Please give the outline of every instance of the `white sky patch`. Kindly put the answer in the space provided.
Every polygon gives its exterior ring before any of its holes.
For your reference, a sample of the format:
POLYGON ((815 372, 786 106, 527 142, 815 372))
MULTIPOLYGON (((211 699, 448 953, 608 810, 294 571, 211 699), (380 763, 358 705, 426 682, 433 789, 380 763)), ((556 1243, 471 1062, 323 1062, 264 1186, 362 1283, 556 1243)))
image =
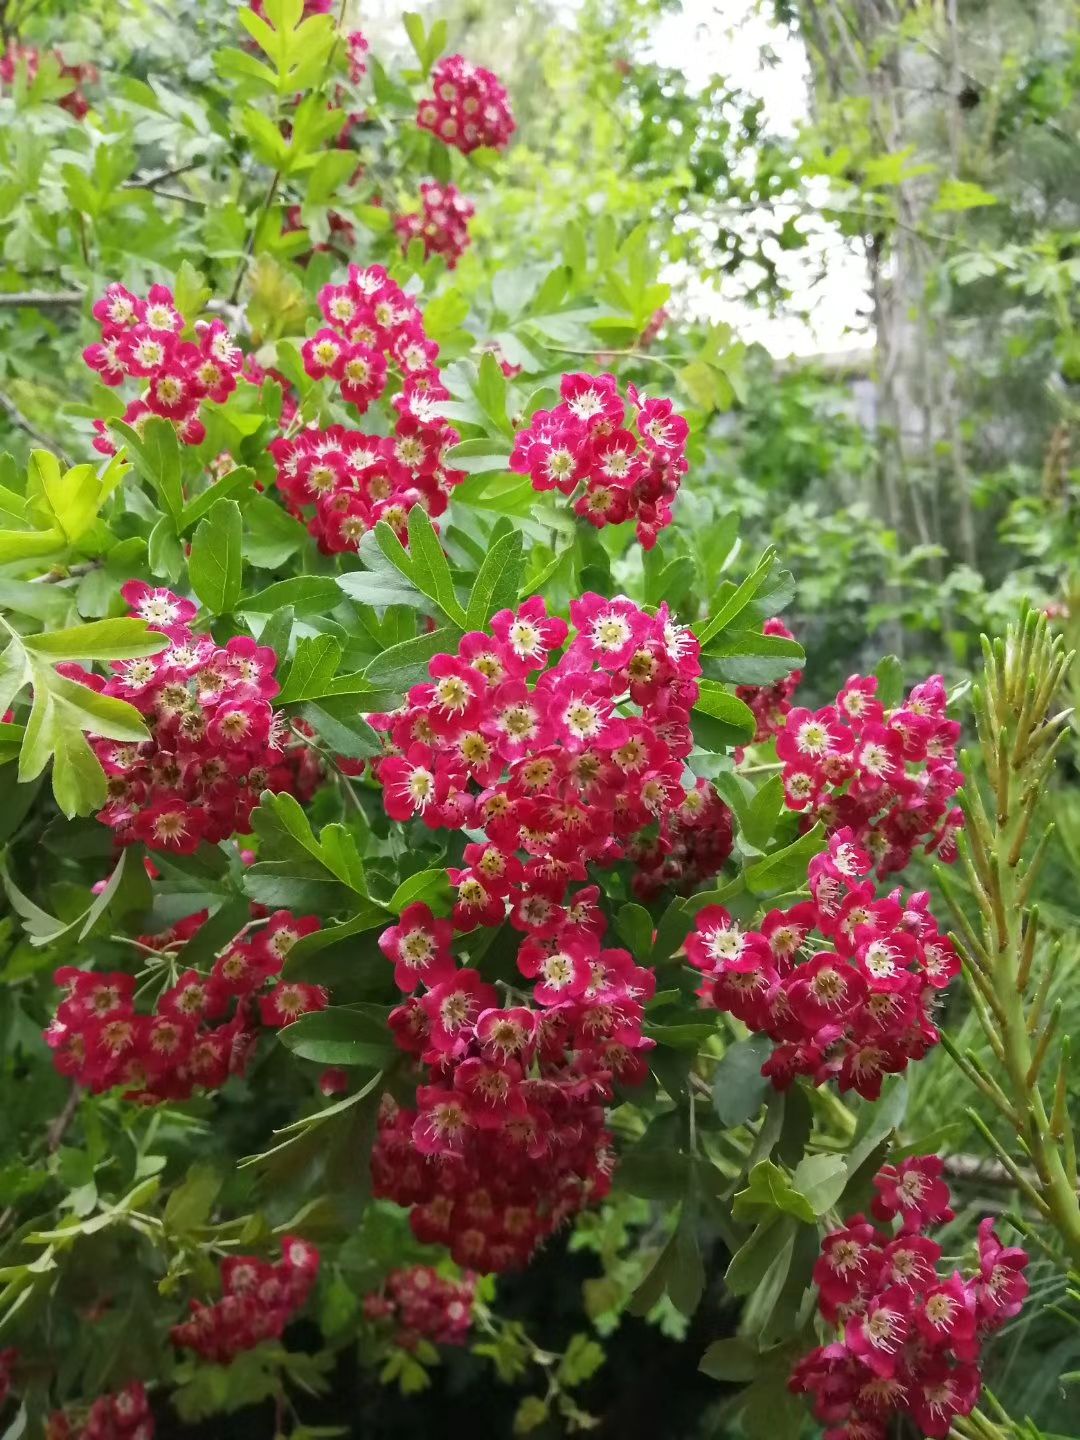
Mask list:
MULTIPOLYGON (((807 212, 805 206, 777 207, 777 220, 803 215, 799 227, 809 238, 805 250, 783 251, 777 245, 768 257, 776 262, 782 283, 791 291, 790 305, 774 316, 695 274, 689 267, 672 266, 665 278, 688 299, 697 313, 730 325, 740 339, 761 344, 777 357, 867 350, 874 342, 866 314, 869 308, 865 264, 833 228, 807 212)), ((805 54, 799 40, 761 14, 756 0, 682 0, 682 10, 665 15, 656 27, 650 57, 663 66, 682 71, 691 89, 702 89, 713 74, 723 74, 764 103, 766 129, 781 136, 794 136, 809 113, 808 70, 805 54), (763 66, 760 53, 763 45, 772 49, 776 64, 763 66)), ((726 221, 737 229, 738 218, 726 221)))

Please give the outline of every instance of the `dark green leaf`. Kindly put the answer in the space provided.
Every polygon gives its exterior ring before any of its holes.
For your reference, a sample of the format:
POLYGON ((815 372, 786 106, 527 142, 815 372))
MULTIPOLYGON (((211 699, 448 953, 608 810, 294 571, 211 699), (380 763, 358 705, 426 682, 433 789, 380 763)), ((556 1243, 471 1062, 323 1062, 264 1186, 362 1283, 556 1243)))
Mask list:
POLYGON ((230 613, 235 607, 241 593, 242 571, 242 521, 239 507, 234 500, 222 499, 216 502, 209 514, 198 525, 192 543, 189 561, 189 576, 192 588, 203 605, 214 615, 230 613))
POLYGON ((758 1113, 770 1087, 770 1081, 761 1074, 761 1068, 772 1052, 772 1043, 765 1035, 753 1035, 729 1046, 714 1072, 712 1092, 714 1107, 721 1122, 725 1127, 735 1127, 754 1117, 758 1113))

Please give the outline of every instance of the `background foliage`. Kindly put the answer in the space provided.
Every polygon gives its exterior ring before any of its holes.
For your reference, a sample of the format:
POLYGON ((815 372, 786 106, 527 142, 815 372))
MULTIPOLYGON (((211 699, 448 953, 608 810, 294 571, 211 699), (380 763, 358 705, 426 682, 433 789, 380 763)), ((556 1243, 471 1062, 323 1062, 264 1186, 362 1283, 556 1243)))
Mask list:
MULTIPOLYGON (((326 57, 314 52, 267 90, 250 76, 236 4, 0 0, 3 35, 100 67, 85 120, 56 105, 67 84, 49 64, 4 86, 0 103, 0 438, 3 527, 33 537, 38 573, 28 580, 24 551, 0 554, 0 598, 36 696, 59 692, 61 653, 33 650, 38 632, 118 619, 120 583, 147 568, 170 584, 185 572, 207 611, 257 635, 291 605, 293 716, 349 720, 334 684, 305 683, 295 644, 340 681, 415 634, 415 613, 369 618, 362 585, 344 601, 303 531, 252 486, 269 483, 271 418, 241 393, 216 410, 170 501, 160 456, 130 452, 136 486, 113 470, 87 471, 94 420, 123 411, 79 359, 97 333, 89 305, 117 278, 138 294, 165 278, 190 317, 204 308, 248 327, 245 346, 292 381, 307 418, 334 418, 297 359, 317 290, 348 261, 394 263, 395 278, 418 289, 476 464, 453 552, 455 579, 475 577, 502 513, 525 535, 521 594, 541 587, 555 609, 588 587, 705 616, 775 548, 747 621, 782 612, 805 653, 803 704, 826 703, 849 675, 896 654, 909 684, 940 670, 968 733, 979 633, 1000 633, 1024 597, 1050 607, 1071 644, 1080 602, 1073 447, 1080 391, 1078 150, 1080 33, 1068 4, 778 0, 765 10, 805 48, 812 111, 797 135, 774 133, 746 75, 718 73, 700 88, 652 58, 666 0, 583 0, 556 13, 541 3, 419 5, 419 54, 395 5, 351 16, 372 42, 353 153, 292 112, 294 91, 323 87, 326 57), (499 469, 520 411, 562 371, 612 365, 625 380, 671 395, 691 422, 690 465, 673 528, 647 557, 620 532, 577 532, 488 474, 499 469), (800 360, 771 355, 708 317, 707 290, 786 316, 803 310, 824 234, 864 262, 871 350, 800 360), (511 150, 461 160, 410 126, 437 19, 446 20, 445 47, 493 68, 511 93, 519 129, 511 150), (450 178, 476 201, 471 245, 454 269, 398 248, 388 214, 412 207, 422 177, 450 178), (243 500, 243 561, 219 549, 227 513, 179 491, 224 451, 245 471, 216 504, 243 500), (491 339, 520 374, 508 389, 475 347, 491 339), (668 318, 648 347, 639 339, 662 306, 668 318)), ((57 963, 118 955, 116 932, 147 907, 149 888, 132 864, 99 909, 89 885, 110 872, 111 838, 95 821, 62 819, 94 798, 77 737, 103 723, 99 713, 40 733, 29 758, 14 731, 0 737, 12 797, 1 818, 6 885, 0 1023, 6 1121, 0 1147, 0 1238, 20 1240, 61 1205, 65 1249, 80 1226, 97 1229, 65 1267, 64 1392, 91 1396, 115 1375, 156 1365, 143 1275, 168 1297, 208 1265, 199 1245, 212 1213, 254 1216, 243 1238, 256 1247, 303 1209, 313 1163, 335 1203, 310 1225, 339 1248, 282 1366, 172 1376, 181 1396, 162 1434, 459 1434, 463 1415, 493 1433, 593 1426, 602 1435, 810 1434, 801 1405, 783 1403, 781 1370, 756 1376, 736 1348, 701 1374, 705 1346, 746 1332, 746 1315, 723 1278, 740 1239, 708 1205, 688 1223, 693 1167, 667 1125, 627 1104, 617 1121, 627 1154, 614 1195, 549 1246, 535 1265, 482 1296, 487 1331, 470 1349, 387 1374, 359 1342, 358 1300, 392 1268, 426 1256, 392 1208, 363 1194, 360 1127, 335 1136, 340 1186, 319 1157, 256 1179, 232 1160, 267 1148, 271 1131, 317 1109, 318 1068, 273 1045, 225 1094, 148 1114, 103 1097, 64 1117, 69 1090, 40 1047, 57 963), (122 1216, 150 1205, 160 1184, 175 1267, 122 1216), (640 1289, 657 1256, 671 1263, 663 1286, 640 1289), (110 1307, 88 1324, 104 1272, 110 1275, 110 1307), (282 1419, 283 1378, 304 1417, 282 1419)), ((879 1111, 796 1090, 783 1124, 850 1158, 853 1143, 948 1151, 957 1212, 946 1249, 965 1256, 984 1213, 1012 1213, 1033 1232, 1033 1301, 988 1350, 987 1380, 1008 1413, 1054 1435, 1075 1434, 1080 1306, 1058 1242, 956 1097, 1008 1148, 1009 1128, 942 1047, 894 1085, 879 1111)), ((1057 821, 1039 883, 1050 1005, 1060 1004, 1059 1035, 1076 1034, 1080 841, 1076 740, 1070 730, 1039 818, 1057 821)), ((407 851, 370 797, 342 782, 319 792, 308 818, 358 837, 377 903, 447 862, 434 837, 407 851)), ((344 872, 264 820, 261 900, 303 908, 344 872)), ((176 861, 176 897, 155 899, 156 929, 208 898, 234 922, 254 893, 238 876, 176 861)), ((711 1108, 702 1125, 712 1173, 734 1182, 757 1142, 760 1093, 733 1123, 711 1108)), ((959 985, 944 1015, 954 1049, 992 1065, 991 1049, 959 985)), ((348 980, 359 953, 341 937, 319 975, 348 980)), ((731 18, 686 1, 686 32, 731 18)), ((710 1079, 738 1025, 702 1046, 710 1079)), ((35 1304, 45 1288, 3 1272, 35 1304)), ((759 849, 784 849, 783 824, 759 849)))

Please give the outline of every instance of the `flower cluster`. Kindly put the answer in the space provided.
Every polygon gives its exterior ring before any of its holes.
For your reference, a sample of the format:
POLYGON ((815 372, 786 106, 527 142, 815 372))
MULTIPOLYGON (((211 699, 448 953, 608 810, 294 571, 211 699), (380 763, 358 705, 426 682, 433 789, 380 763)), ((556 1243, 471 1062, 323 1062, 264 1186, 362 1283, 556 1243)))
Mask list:
MULTIPOLYGON (((755 744, 762 743, 782 730, 787 716, 792 708, 791 700, 803 677, 802 670, 796 670, 771 685, 743 685, 737 687, 736 694, 752 711, 756 721, 755 744)), ((770 618, 763 624, 763 634, 793 640, 795 635, 777 618, 770 618)))
POLYGON ((468 222, 475 213, 475 206, 452 184, 443 185, 436 182, 425 182, 420 185, 421 212, 397 215, 393 224, 406 252, 412 239, 419 238, 423 241, 425 260, 435 253, 443 256, 451 270, 469 245, 468 222))
POLYGON ((460 1345, 465 1344, 471 1325, 477 1278, 467 1271, 459 1280, 448 1279, 429 1266, 418 1264, 392 1271, 387 1278, 383 1290, 364 1297, 363 1308, 365 1318, 374 1323, 390 1322, 394 1325, 393 1343, 402 1349, 413 1350, 421 1339, 437 1344, 460 1345))
POLYGON ((516 127, 506 90, 491 71, 474 65, 459 54, 441 59, 432 70, 433 96, 419 101, 416 124, 422 129, 429 131, 448 145, 467 155, 479 147, 505 148, 516 127))
POLYGON ((270 703, 280 688, 274 676, 276 652, 240 635, 219 648, 211 635, 193 633, 189 623, 197 612, 193 601, 133 579, 120 591, 134 614, 167 637, 169 644, 155 655, 113 662, 114 673, 107 681, 74 665, 59 666, 66 677, 132 704, 145 719, 152 735, 143 743, 91 739, 108 781, 108 800, 97 818, 114 829, 121 844, 139 841, 156 850, 191 854, 204 839, 214 844, 245 830, 262 790, 285 791, 310 799, 320 775, 316 753, 307 745, 288 741, 279 717, 270 703))
POLYGON ((339 384, 341 398, 362 413, 383 394, 391 362, 401 374, 403 387, 401 399, 407 412, 417 397, 444 398, 436 365, 438 346, 425 335, 421 311, 380 265, 362 268, 351 264, 344 284, 326 284, 317 297, 326 324, 304 342, 302 353, 305 372, 313 379, 330 378, 339 384))
POLYGON ((349 70, 349 76, 351 83, 358 84, 363 78, 367 70, 367 64, 366 55, 370 48, 369 42, 361 31, 357 30, 349 33, 346 39, 346 47, 349 70))
POLYGON ((277 467, 276 483, 291 514, 305 524, 323 552, 330 554, 356 549, 363 535, 381 520, 390 525, 405 544, 408 540, 407 524, 410 510, 419 505, 435 518, 445 512, 452 488, 464 478, 462 472, 445 467, 445 451, 457 442, 458 434, 417 397, 407 404, 400 395, 394 399, 398 412, 391 436, 369 436, 342 426, 302 430, 293 438, 280 437, 269 445, 277 467))
MULTIPOLYGON (((185 444, 200 444, 207 434, 198 414, 204 398, 221 404, 235 389, 244 358, 223 321, 198 321, 195 341, 181 339, 186 324, 175 303, 173 292, 162 284, 152 286, 145 300, 115 282, 93 306, 93 314, 101 326, 101 340, 83 350, 84 359, 107 386, 119 386, 128 378, 138 379, 143 387, 142 397, 129 405, 122 420, 136 427, 152 414, 165 418, 174 423, 179 437, 185 444)), ((104 455, 116 453, 104 420, 96 420, 94 448, 104 455)))
POLYGON ((903 704, 889 712, 876 697, 878 679, 856 675, 849 678, 833 704, 814 711, 804 708, 790 709, 777 740, 777 755, 784 765, 783 780, 787 807, 806 812, 809 820, 821 820, 828 830, 852 828, 859 843, 871 851, 880 877, 903 869, 919 846, 949 862, 956 858, 955 838, 963 813, 950 802, 964 780, 956 764, 956 745, 961 726, 946 717, 947 698, 942 677, 936 674, 913 688, 903 704))
POLYGON ((45 1440, 151 1440, 155 1432, 155 1423, 144 1387, 138 1382, 132 1382, 117 1392, 100 1396, 94 1401, 84 1419, 76 1421, 63 1411, 54 1412, 48 1419, 45 1426, 45 1440))
POLYGON ((631 882, 634 895, 648 902, 670 887, 683 894, 692 894, 722 869, 733 849, 733 819, 731 811, 708 781, 699 779, 693 789, 686 790, 680 804, 666 818, 666 823, 655 835, 637 836, 627 852, 635 868, 631 882))
POLYGON ((884 1075, 903 1071, 909 1061, 921 1058, 941 1038, 930 1017, 934 1000, 959 971, 959 960, 951 941, 939 931, 923 891, 905 899, 899 889, 879 898, 870 879, 871 858, 847 828, 830 837, 827 850, 811 859, 808 877, 813 900, 768 912, 758 930, 744 931, 722 906, 702 908, 685 946, 688 962, 708 978, 698 993, 705 1005, 726 1011, 777 1043, 761 1070, 782 1090, 798 1075, 807 1075, 819 1086, 835 1078, 841 1091, 852 1090, 869 1099, 878 1098, 884 1075), (815 930, 832 946, 829 950, 810 938, 815 930))
MULTIPOLYGON (((100 77, 97 67, 90 63, 68 64, 58 50, 54 49, 44 53, 58 65, 60 78, 74 82, 70 90, 58 98, 57 103, 77 120, 84 119, 89 110, 89 102, 82 89, 83 84, 96 84, 100 77)), ((42 52, 35 47, 11 43, 0 55, 0 84, 12 86, 20 70, 24 71, 28 83, 33 83, 40 70, 42 52)))
POLYGON ((314 1245, 297 1237, 284 1236, 281 1243, 281 1260, 275 1265, 254 1256, 230 1256, 221 1263, 222 1299, 208 1305, 193 1299, 190 1303, 190 1319, 171 1328, 171 1338, 177 1347, 194 1350, 202 1359, 226 1366, 240 1353, 251 1349, 266 1340, 280 1339, 291 1318, 304 1306, 318 1274, 321 1255, 314 1245))
POLYGON ((836 1440, 886 1440, 894 1416, 906 1414, 923 1435, 945 1438, 955 1417, 970 1414, 982 1389, 978 1364, 982 1341, 1020 1311, 1029 1286, 1024 1271, 1029 1259, 1022 1249, 1002 1246, 988 1217, 979 1225, 978 1271, 966 1278, 956 1271, 946 1278, 937 1268, 943 1249, 925 1231, 953 1217, 939 1157, 927 1155, 884 1168, 875 1179, 874 1214, 882 1227, 859 1215, 824 1239, 814 1274, 822 1317, 840 1330, 839 1340, 809 1353, 795 1368, 788 1386, 793 1392, 813 1395, 815 1416, 830 1427, 825 1433, 836 1440))
POLYGON ((163 958, 154 969, 169 978, 148 1014, 135 1009, 137 977, 123 972, 99 972, 61 966, 54 978, 66 994, 45 1034, 56 1068, 96 1094, 123 1085, 129 1098, 144 1104, 186 1100, 197 1090, 218 1089, 232 1075, 243 1074, 257 1042, 260 1023, 278 1029, 311 1010, 324 1008, 328 999, 321 987, 279 979, 284 960, 297 940, 319 928, 319 920, 279 910, 263 923, 253 921, 220 952, 207 974, 190 967, 177 974, 173 956, 198 932, 208 915, 204 910, 149 940, 144 949, 157 951, 163 958))
POLYGON ((411 1222, 420 1239, 449 1243, 458 1263, 488 1270, 520 1264, 561 1220, 607 1188, 609 1161, 603 1106, 614 1079, 633 1084, 644 1076, 643 1008, 656 979, 624 950, 602 948, 606 923, 586 867, 626 859, 647 831, 654 869, 708 804, 703 790, 684 788, 684 761, 692 746, 689 723, 700 671, 695 638, 661 610, 652 617, 628 600, 587 594, 569 607, 576 634, 556 664, 547 663, 569 638, 566 622, 548 615, 540 597, 493 616, 490 632, 464 635, 456 655, 438 655, 429 664, 430 681, 410 689, 404 709, 372 721, 387 732, 394 752, 375 763, 387 814, 400 822, 418 816, 429 826, 482 832, 463 850, 464 867, 449 871, 456 894, 452 920, 438 920, 424 904, 411 904, 379 941, 408 1000, 390 1016, 397 1040, 429 1069, 414 1112, 387 1106, 374 1162, 378 1192, 414 1207, 411 1222), (508 919, 518 973, 532 990, 508 1009, 475 968, 460 968, 452 950, 453 934, 500 926, 508 919))
POLYGON ((596 376, 576 373, 561 377, 561 403, 552 410, 535 412, 527 430, 518 433, 509 464, 512 472, 530 475, 535 490, 556 490, 573 499, 573 510, 597 528, 633 519, 640 544, 650 550, 659 532, 671 522, 673 504, 687 466, 685 449, 688 427, 685 419, 673 411, 671 400, 644 398, 632 384, 626 390, 633 413, 630 421, 614 375, 606 373, 596 376))

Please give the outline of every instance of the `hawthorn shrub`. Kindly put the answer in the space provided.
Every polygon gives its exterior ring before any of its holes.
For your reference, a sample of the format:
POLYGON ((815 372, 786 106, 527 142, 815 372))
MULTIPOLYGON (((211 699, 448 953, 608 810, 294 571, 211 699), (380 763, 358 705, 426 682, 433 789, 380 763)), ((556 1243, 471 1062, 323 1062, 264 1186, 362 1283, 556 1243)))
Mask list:
MULTIPOLYGON (((595 1424, 577 1396, 605 1358, 587 1323, 608 1334, 625 1308, 681 1335, 725 1252, 723 1290, 742 1304, 738 1328, 704 1355, 706 1373, 747 1384, 736 1405, 745 1434, 798 1434, 808 1407, 834 1436, 876 1440, 899 1412, 927 1436, 1000 1423, 979 1413, 981 1347, 1024 1303, 1026 1257, 999 1220, 983 1222, 973 1267, 951 1270, 930 1231, 951 1217, 941 1158, 898 1149, 908 1071, 941 1041, 940 1006, 961 961, 926 889, 892 881, 919 855, 954 861, 963 820, 955 722, 938 675, 904 689, 895 660, 850 679, 830 706, 799 706, 804 652, 779 619, 794 584, 771 550, 737 578, 719 573, 734 553, 679 529, 709 417, 710 352, 650 358, 661 325, 680 354, 644 229, 569 233, 563 261, 474 277, 468 294, 449 280, 514 126, 513 99, 489 70, 444 51, 447 26, 406 18, 417 61, 396 74, 323 3, 265 0, 237 11, 194 142, 151 86, 127 83, 123 111, 108 74, 20 44, 0 68, 11 126, 64 138, 57 177, 71 209, 40 240, 59 256, 75 241, 81 350, 58 446, 3 460, 1 744, 10 784, 2 828, 8 1034, 4 1088, 13 1141, 3 1174, 0 1391, 18 1433, 145 1440, 168 1415, 189 1423, 269 1401, 281 1435, 350 1433, 303 1420, 346 1351, 408 1395, 424 1387, 446 1346, 469 1346, 523 1394, 515 1429, 595 1424), (609 1222, 643 1237, 623 1291, 611 1278, 561 1352, 499 1312, 498 1275, 547 1264, 556 1235, 609 1222), (204 204, 169 212, 172 234, 128 256, 120 237, 158 204, 158 177, 202 169, 204 204)), ((993 944, 971 935, 976 995, 993 944)), ((1021 722, 1025 756, 1046 717, 1021 722)))

